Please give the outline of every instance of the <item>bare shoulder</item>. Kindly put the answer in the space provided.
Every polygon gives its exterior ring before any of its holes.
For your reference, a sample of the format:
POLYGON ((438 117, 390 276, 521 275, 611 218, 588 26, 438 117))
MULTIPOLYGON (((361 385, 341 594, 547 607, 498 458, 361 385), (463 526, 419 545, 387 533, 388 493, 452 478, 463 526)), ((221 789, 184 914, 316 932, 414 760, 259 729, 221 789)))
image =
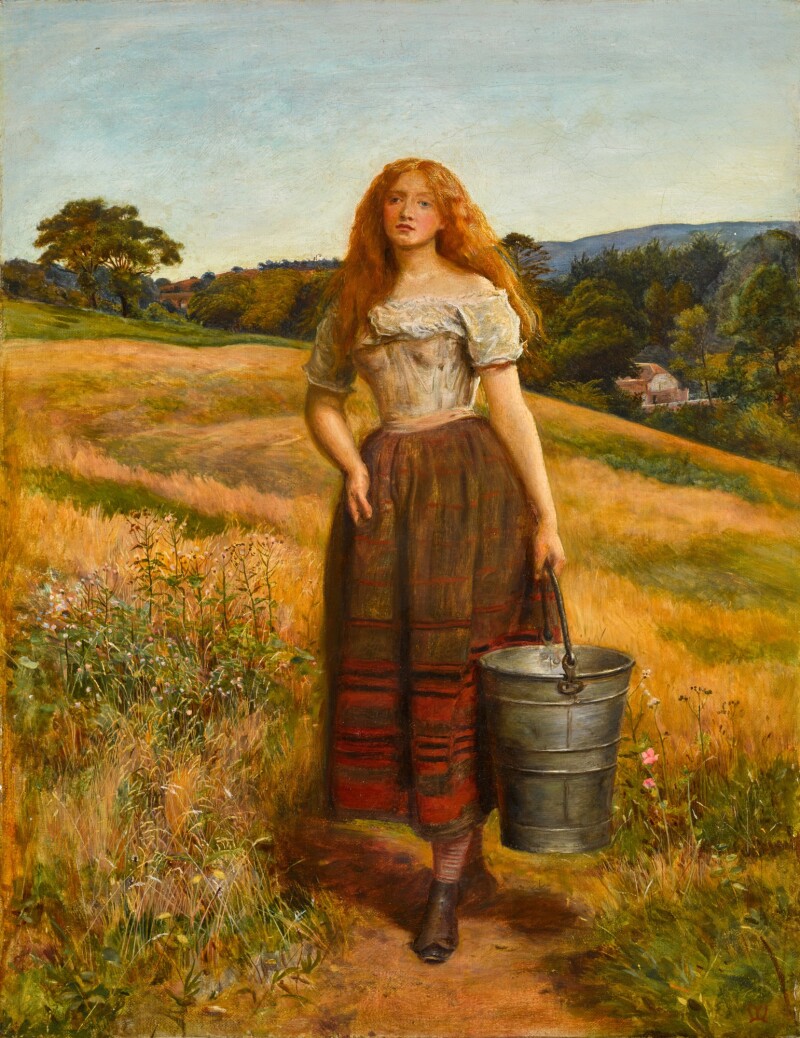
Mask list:
POLYGON ((490 295, 498 290, 491 280, 479 274, 453 266, 451 274, 453 286, 459 294, 490 295))

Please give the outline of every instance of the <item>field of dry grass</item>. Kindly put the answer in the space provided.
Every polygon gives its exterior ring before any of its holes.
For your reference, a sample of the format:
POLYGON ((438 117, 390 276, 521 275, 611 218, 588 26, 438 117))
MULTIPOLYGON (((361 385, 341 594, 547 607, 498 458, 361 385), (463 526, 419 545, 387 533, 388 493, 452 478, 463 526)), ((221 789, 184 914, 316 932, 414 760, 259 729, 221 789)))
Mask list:
MULTIPOLYGON (((242 543, 255 544, 270 531, 278 537, 273 632, 283 643, 317 654, 321 617, 321 558, 339 478, 310 445, 302 420, 304 352, 269 345, 235 344, 206 350, 120 339, 52 341, 21 339, 8 342, 7 361, 18 412, 23 494, 20 505, 31 585, 47 583, 51 601, 81 577, 97 574, 130 603, 137 595, 131 560, 141 551, 129 515, 139 506, 186 522, 164 588, 190 582, 183 557, 207 559, 207 582, 242 543)), ((528 397, 543 440, 569 562, 562 581, 575 642, 617 647, 636 657, 637 702, 656 704, 665 766, 704 769, 735 745, 757 769, 796 747, 798 638, 800 626, 800 479, 793 474, 548 398, 528 397), (707 689, 700 740, 691 701, 707 689)), ((283 677, 291 733, 276 729, 268 702, 226 717, 201 752, 195 745, 174 761, 155 752, 160 722, 117 715, 113 756, 96 752, 92 769, 29 796, 30 823, 23 826, 29 870, 60 845, 74 864, 73 887, 114 847, 132 839, 118 805, 134 774, 150 776, 162 828, 136 830, 144 855, 194 854, 195 878, 176 865, 181 897, 154 896, 159 918, 188 916, 197 890, 221 869, 245 868, 244 834, 291 832, 294 810, 312 802, 318 786, 321 685, 313 670, 283 677), (221 850, 209 835, 200 860, 187 821, 196 816, 228 841, 221 850)), ((611 882, 597 863, 537 862, 535 880, 560 898, 579 881, 583 902, 566 913, 576 931, 546 947, 554 956, 586 940, 577 917, 611 900, 633 902, 639 884, 673 899, 709 865, 666 846, 647 865, 611 882)), ((353 906, 343 902, 317 894, 314 940, 376 917, 353 906)), ((332 966, 317 1016, 307 1016, 309 1033, 333 1033, 340 982, 332 966)), ((509 891, 531 874, 526 856, 499 853, 496 827, 488 844, 509 891)), ((372 929, 352 974, 366 998, 375 984, 366 959, 385 945, 384 931, 372 929)), ((264 1033, 297 1033, 297 1025, 272 997, 258 994, 270 1015, 264 1033)), ((351 419, 359 437, 376 421, 364 389, 352 399, 351 419)), ((420 852, 418 840, 389 834, 381 853, 404 860, 420 852)), ((547 998, 541 1007, 553 1030, 584 1027, 547 998)), ((209 993, 189 990, 193 966, 170 995, 187 1011, 209 993)), ((458 991, 445 987, 438 994, 415 986, 421 999, 440 999, 443 1022, 458 991)), ((336 862, 333 845, 308 864, 310 882, 336 862)), ((67 703, 62 726, 80 757, 83 725, 70 719, 67 703)), ((258 900, 248 882, 231 888, 231 903, 258 900)), ((494 973, 486 967, 475 998, 491 997, 494 973)), ((502 941, 509 935, 487 924, 482 941, 502 941)), ((388 888, 404 881, 399 872, 375 877, 388 888)), ((582 1033, 601 1033, 595 1008, 582 1033)), ((518 893, 508 901, 509 926, 518 910, 518 893)), ((479 972, 478 949, 464 967, 479 972)), ((202 956, 216 955, 206 933, 202 956)), ((134 868, 125 881, 144 881, 134 868)))
MULTIPOLYGON (((552 399, 529 398, 541 430, 569 562, 563 581, 577 641, 614 646, 630 653, 652 673, 650 688, 661 699, 666 725, 677 740, 689 734, 675 701, 691 684, 707 686, 720 697, 738 697, 753 753, 766 744, 792 746, 796 735, 795 668, 797 664, 800 603, 800 480, 797 475, 552 399), (675 461, 663 474, 655 458, 675 461)), ((334 471, 315 453, 301 422, 303 352, 250 344, 207 350, 115 340, 55 342, 11 342, 10 361, 22 411, 29 416, 26 437, 30 484, 48 489, 47 474, 61 473, 57 496, 100 509, 72 522, 71 565, 80 569, 114 551, 113 520, 100 517, 116 508, 109 485, 144 490, 201 516, 269 524, 299 546, 321 552, 337 481, 334 471)), ((362 433, 374 419, 364 391, 353 401, 354 423, 362 433)), ((40 553, 54 560, 65 548, 48 543, 49 523, 43 522, 36 540, 40 553)), ((40 511, 58 508, 36 495, 29 506, 40 511)))

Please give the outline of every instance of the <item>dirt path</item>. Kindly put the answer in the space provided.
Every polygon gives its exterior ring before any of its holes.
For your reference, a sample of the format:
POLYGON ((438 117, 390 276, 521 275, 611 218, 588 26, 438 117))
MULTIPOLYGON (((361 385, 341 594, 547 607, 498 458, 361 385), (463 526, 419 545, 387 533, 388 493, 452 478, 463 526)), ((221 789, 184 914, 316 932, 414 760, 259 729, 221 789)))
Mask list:
POLYGON ((390 831, 319 823, 296 846, 298 861, 289 872, 302 882, 315 881, 358 908, 361 921, 354 929, 348 949, 316 970, 305 1005, 282 1000, 264 1031, 254 1025, 252 1034, 352 1038, 390 1036, 481 1038, 524 1036, 609 1036, 630 1033, 619 1022, 577 1006, 583 995, 576 972, 558 973, 548 959, 556 954, 577 955, 586 945, 588 930, 585 906, 541 884, 525 856, 489 849, 492 869, 502 886, 491 905, 460 911, 460 946, 450 961, 433 967, 420 962, 409 947, 425 898, 430 875, 425 859, 426 845, 412 836, 390 831))

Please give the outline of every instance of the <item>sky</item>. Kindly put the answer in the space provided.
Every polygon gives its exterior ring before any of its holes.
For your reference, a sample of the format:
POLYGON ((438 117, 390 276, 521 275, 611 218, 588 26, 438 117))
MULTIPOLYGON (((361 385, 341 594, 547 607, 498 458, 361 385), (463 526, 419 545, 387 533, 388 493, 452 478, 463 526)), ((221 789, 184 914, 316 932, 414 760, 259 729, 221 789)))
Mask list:
POLYGON ((457 172, 500 236, 512 230, 561 241, 646 224, 798 218, 799 207, 800 99, 795 57, 800 51, 800 4, 792 0, 3 0, 4 132, 2 255, 35 259, 36 224, 73 198, 103 197, 109 204, 134 204, 143 218, 183 244, 181 265, 157 272, 173 278, 287 257, 342 256, 356 203, 384 163, 409 154, 438 159, 457 172))

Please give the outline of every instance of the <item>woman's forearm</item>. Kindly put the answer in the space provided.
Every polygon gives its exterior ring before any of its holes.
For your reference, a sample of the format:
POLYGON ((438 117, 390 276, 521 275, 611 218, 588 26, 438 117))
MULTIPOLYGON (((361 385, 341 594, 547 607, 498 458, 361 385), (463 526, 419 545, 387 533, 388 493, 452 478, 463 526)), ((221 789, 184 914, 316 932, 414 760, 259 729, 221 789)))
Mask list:
POLYGON ((319 451, 344 473, 348 474, 364 467, 344 412, 344 396, 339 394, 311 385, 308 390, 305 408, 305 420, 310 433, 319 451))
POLYGON ((512 364, 501 367, 487 368, 482 373, 482 382, 489 406, 491 424, 510 457, 523 485, 526 496, 536 514, 539 524, 555 529, 557 525, 556 511, 548 478, 540 440, 534 419, 523 398, 516 369, 512 364))

